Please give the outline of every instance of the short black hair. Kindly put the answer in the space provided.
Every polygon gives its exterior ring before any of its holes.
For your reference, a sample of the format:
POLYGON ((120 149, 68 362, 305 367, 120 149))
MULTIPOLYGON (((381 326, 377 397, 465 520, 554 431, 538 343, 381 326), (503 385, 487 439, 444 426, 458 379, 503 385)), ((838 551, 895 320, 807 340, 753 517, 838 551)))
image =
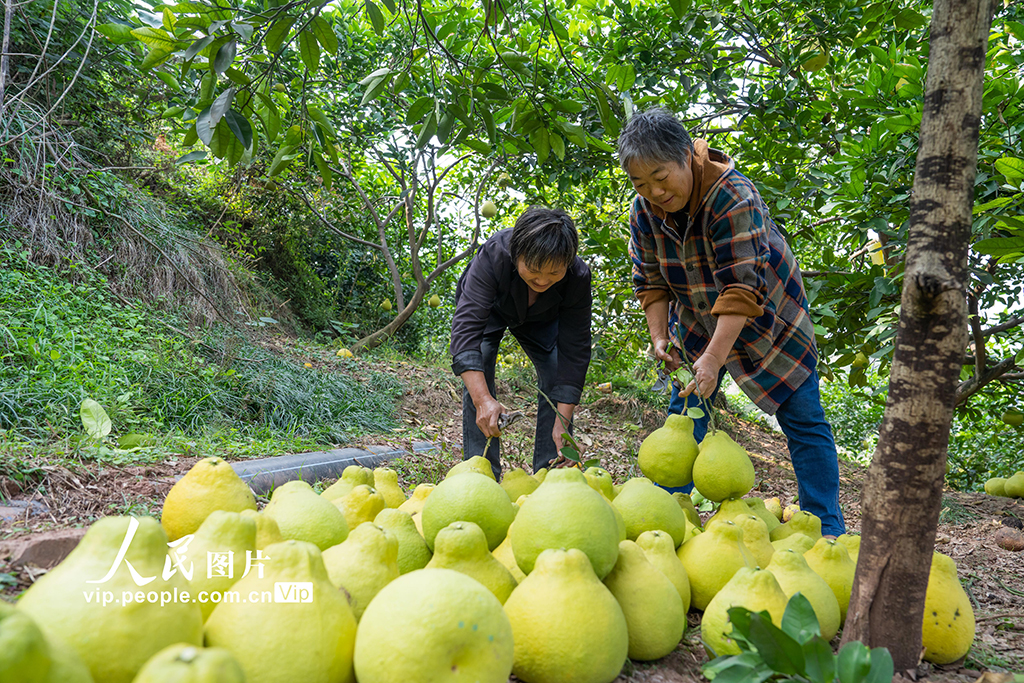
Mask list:
POLYGON ((687 130, 673 113, 663 107, 652 107, 643 112, 636 112, 624 126, 618 138, 617 147, 620 167, 629 174, 629 166, 633 161, 654 162, 674 162, 684 167, 693 150, 693 143, 687 130))
POLYGON ((577 255, 578 249, 578 234, 572 218, 563 210, 538 206, 531 206, 518 219, 513 229, 509 244, 511 256, 515 264, 521 257, 528 268, 536 269, 550 262, 569 267, 577 255))

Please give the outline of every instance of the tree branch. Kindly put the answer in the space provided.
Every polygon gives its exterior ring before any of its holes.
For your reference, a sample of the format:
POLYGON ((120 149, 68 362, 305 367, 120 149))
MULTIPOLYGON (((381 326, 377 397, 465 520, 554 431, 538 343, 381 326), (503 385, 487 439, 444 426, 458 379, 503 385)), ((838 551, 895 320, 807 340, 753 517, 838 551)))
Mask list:
POLYGON ((955 405, 961 404, 989 383, 1000 378, 1016 366, 1014 358, 1008 358, 1000 361, 985 372, 976 374, 971 378, 963 382, 957 387, 955 395, 955 405))
POLYGON ((382 249, 381 245, 351 235, 339 229, 326 219, 311 203, 304 193, 288 188, 287 189, 292 195, 301 199, 307 207, 326 228, 337 235, 347 240, 379 250, 382 249))
POLYGON ((1014 318, 986 329, 981 333, 985 336, 991 336, 991 335, 1006 331, 1024 324, 1024 316, 1014 318))
POLYGON ((969 322, 974 340, 975 372, 975 376, 983 375, 986 368, 986 362, 985 341, 979 318, 979 309, 977 297, 970 293, 967 297, 968 304, 969 322))

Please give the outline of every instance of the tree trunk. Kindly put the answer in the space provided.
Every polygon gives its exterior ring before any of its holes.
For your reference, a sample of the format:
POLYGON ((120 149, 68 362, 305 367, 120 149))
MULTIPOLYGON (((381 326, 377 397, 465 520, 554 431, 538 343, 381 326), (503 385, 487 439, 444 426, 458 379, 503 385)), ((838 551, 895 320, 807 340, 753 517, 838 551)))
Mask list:
POLYGON ((859 640, 873 647, 888 647, 898 671, 916 667, 920 660, 923 607, 938 518, 951 420, 968 329, 965 294, 986 49, 994 0, 935 0, 931 27, 930 54, 910 219, 910 228, 901 312, 886 409, 877 446, 862 494, 862 543, 843 641, 859 640))

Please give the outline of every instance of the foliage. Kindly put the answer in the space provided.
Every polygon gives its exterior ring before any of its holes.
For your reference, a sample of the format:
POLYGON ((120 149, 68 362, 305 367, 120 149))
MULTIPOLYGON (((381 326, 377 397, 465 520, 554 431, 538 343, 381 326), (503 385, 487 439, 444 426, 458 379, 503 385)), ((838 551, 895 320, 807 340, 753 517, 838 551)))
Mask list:
POLYGON ((215 327, 201 339, 189 339, 167 323, 181 323, 150 308, 124 306, 110 295, 106 278, 78 264, 67 264, 66 269, 77 276, 77 282, 60 278, 52 270, 31 263, 23 250, 4 248, 0 255, 0 427, 38 440, 80 432, 79 405, 88 397, 102 405, 110 415, 114 434, 180 432, 198 437, 208 430, 236 427, 244 434, 268 428, 287 437, 308 436, 330 442, 344 441, 356 431, 388 429, 397 385, 392 378, 374 373, 362 385, 343 373, 305 368, 297 359, 283 358, 215 327))
POLYGON ((728 612, 732 630, 729 637, 739 646, 742 654, 717 657, 703 666, 702 670, 709 679, 721 683, 759 683, 770 680, 800 681, 812 683, 888 683, 894 675, 893 660, 885 648, 870 649, 857 641, 846 643, 836 655, 828 642, 822 638, 816 616, 808 600, 798 592, 789 600, 780 626, 775 626, 767 612, 754 613, 742 607, 731 607, 728 612))

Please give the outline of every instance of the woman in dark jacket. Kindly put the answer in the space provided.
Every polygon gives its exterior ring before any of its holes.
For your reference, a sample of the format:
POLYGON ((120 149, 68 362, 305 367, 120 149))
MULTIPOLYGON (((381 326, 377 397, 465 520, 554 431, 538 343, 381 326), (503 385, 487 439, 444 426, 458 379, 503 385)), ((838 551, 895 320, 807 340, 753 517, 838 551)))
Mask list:
MULTIPOLYGON (((506 409, 495 399, 495 365, 500 343, 506 329, 511 332, 536 368, 539 388, 554 403, 567 424, 571 422, 573 412, 580 399, 591 354, 591 277, 589 268, 578 256, 578 235, 572 219, 564 211, 532 206, 518 219, 514 228, 497 232, 482 245, 458 282, 450 348, 453 371, 464 380, 463 409, 464 458, 485 454, 497 479, 501 474, 498 418, 506 409)), ((539 394, 533 465, 535 471, 550 464, 564 444, 565 428, 546 399, 539 394)))

